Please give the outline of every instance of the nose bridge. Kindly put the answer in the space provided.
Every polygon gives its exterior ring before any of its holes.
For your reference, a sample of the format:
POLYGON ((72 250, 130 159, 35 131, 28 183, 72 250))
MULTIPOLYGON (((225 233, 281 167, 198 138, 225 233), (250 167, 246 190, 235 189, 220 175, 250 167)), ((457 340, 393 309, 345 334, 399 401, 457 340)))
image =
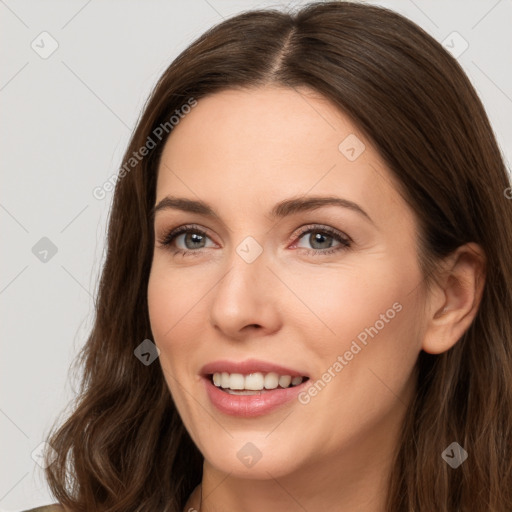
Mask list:
POLYGON ((261 244, 253 236, 246 236, 242 241, 232 247, 228 260, 229 270, 219 282, 211 304, 211 322, 229 335, 234 336, 247 325, 258 325, 267 329, 274 329, 276 321, 276 304, 272 295, 275 291, 275 286, 269 282, 273 276, 272 272, 267 268, 268 260, 261 244))
MULTIPOLYGON (((233 246, 228 257, 229 272, 219 284, 219 292, 226 296, 222 298, 231 302, 235 302, 242 306, 246 301, 257 303, 260 301, 262 291, 269 288, 264 285, 269 276, 270 272, 266 267, 267 263, 267 259, 262 246, 253 236, 247 236, 239 243, 233 246)), ((267 294, 264 298, 269 299, 267 294)))

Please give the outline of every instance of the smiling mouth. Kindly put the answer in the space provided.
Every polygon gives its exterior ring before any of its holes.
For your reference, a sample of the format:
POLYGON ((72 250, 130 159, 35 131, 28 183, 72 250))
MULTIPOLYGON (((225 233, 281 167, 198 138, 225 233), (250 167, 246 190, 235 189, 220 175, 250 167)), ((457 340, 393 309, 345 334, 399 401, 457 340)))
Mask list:
POLYGON ((225 393, 233 395, 259 395, 278 390, 286 389, 297 386, 308 380, 308 377, 283 375, 273 372, 264 373, 258 372, 247 374, 220 372, 206 375, 211 383, 225 393))

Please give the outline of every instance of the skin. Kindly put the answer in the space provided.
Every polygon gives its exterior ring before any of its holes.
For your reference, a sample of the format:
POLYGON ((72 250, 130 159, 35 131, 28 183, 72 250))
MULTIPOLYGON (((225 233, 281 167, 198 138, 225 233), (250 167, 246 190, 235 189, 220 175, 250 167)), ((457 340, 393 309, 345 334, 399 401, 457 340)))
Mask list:
MULTIPOLYGON (((201 511, 283 511, 323 510, 383 512, 387 480, 397 446, 399 429, 415 388, 415 363, 421 350, 437 354, 449 349, 469 326, 477 310, 483 284, 480 277, 483 255, 478 246, 468 243, 444 262, 441 281, 427 294, 418 262, 416 216, 400 195, 392 175, 368 139, 328 101, 310 90, 268 86, 256 89, 223 91, 199 100, 198 105, 176 126, 166 143, 159 168, 155 205, 168 195, 206 201, 218 213, 220 220, 172 209, 157 211, 155 218, 155 248, 148 288, 148 303, 152 331, 166 382, 187 430, 205 458, 201 511), (237 418, 220 413, 210 402, 198 374, 205 363, 220 359, 243 360, 254 357, 302 370, 317 382, 365 328, 372 326, 397 302, 403 307, 306 405, 295 400, 268 414, 254 418, 237 418), (329 206, 272 220, 267 212, 280 200, 307 195, 337 196, 357 203, 373 220, 347 208, 329 206), (208 234, 203 243, 179 236, 171 248, 160 243, 169 230, 185 224, 194 224, 208 234), (352 162, 337 147, 351 133, 365 144, 365 150, 352 162), (248 235, 258 241, 263 252, 249 264, 235 250, 248 235), (249 441, 261 451, 261 459, 250 469, 240 462, 236 453, 249 441), (321 228, 328 226, 353 240, 350 248, 329 254, 321 253, 341 245, 321 228), (300 235, 300 228, 312 224, 327 238, 315 243, 314 233, 300 235), (203 254, 174 255, 176 248, 203 254)), ((183 510, 199 509, 199 486, 183 510)))

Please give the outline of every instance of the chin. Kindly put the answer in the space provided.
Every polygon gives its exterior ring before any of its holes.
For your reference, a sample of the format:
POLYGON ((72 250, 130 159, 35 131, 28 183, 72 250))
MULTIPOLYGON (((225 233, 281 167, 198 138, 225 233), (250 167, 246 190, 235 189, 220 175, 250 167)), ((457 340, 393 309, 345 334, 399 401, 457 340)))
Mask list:
POLYGON ((304 443, 291 444, 289 436, 269 435, 268 432, 256 434, 252 433, 246 434, 239 433, 221 443, 213 445, 211 436, 207 439, 202 452, 206 460, 219 471, 235 478, 246 478, 260 480, 282 477, 294 472, 302 465, 300 461, 304 455, 304 443), (300 460, 296 455, 300 453, 302 456, 300 460))

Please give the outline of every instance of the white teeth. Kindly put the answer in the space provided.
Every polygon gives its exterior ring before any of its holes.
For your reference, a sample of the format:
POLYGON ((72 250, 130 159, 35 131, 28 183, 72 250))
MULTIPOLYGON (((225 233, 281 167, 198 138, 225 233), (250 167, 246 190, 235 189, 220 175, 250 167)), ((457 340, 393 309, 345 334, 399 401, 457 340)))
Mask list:
POLYGON ((286 375, 284 376, 280 376, 279 379, 279 386, 281 386, 283 388, 287 388, 290 384, 292 380, 291 376, 286 375))
MULTIPOLYGON (((250 374, 245 377, 245 385, 241 389, 245 388, 247 390, 262 390, 264 382, 264 375, 260 372, 250 374)), ((234 388, 231 386, 232 390, 234 388)))
POLYGON ((265 389, 274 389, 278 387, 279 383, 279 376, 278 374, 274 372, 270 372, 265 376, 264 381, 264 385, 265 389))
POLYGON ((245 381, 244 375, 235 373, 236 374, 230 374, 229 379, 229 388, 235 390, 242 390, 244 389, 245 381))
POLYGON ((224 388, 229 388, 230 382, 230 378, 229 373, 226 372, 222 372, 221 377, 221 381, 220 386, 224 388))
POLYGON ((228 392, 233 390, 238 392, 234 394, 259 394, 254 392, 266 390, 270 390, 278 388, 286 388, 298 385, 302 383, 305 378, 298 376, 292 378, 290 375, 279 375, 274 372, 270 372, 264 375, 261 371, 245 375, 237 373, 230 374, 226 372, 218 372, 213 374, 213 384, 217 387, 222 388, 228 392))
POLYGON ((228 393, 234 395, 255 395, 263 393, 261 392, 263 391, 245 390, 237 390, 237 391, 229 389, 223 389, 228 393))

